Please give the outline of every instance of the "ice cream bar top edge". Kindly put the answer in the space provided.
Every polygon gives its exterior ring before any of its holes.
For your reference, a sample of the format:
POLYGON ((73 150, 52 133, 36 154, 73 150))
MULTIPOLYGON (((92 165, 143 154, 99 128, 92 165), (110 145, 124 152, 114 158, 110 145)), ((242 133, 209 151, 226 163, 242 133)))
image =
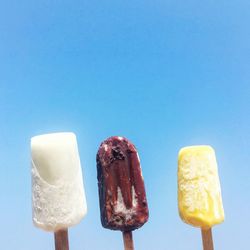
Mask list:
POLYGON ((214 153, 214 149, 209 145, 195 145, 193 146, 189 146, 181 148, 179 152, 179 158, 183 156, 183 155, 187 153, 198 152, 203 152, 214 153))
POLYGON ((31 147, 37 144, 50 143, 57 143, 63 141, 65 141, 71 139, 76 140, 76 135, 72 132, 59 132, 57 133, 51 133, 39 135, 37 135, 31 138, 31 147))

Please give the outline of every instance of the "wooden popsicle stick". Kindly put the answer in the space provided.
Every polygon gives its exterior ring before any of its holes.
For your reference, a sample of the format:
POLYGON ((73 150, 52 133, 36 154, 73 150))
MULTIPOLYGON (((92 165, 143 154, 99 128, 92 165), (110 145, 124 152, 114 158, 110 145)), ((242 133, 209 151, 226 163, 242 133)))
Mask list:
POLYGON ((55 246, 55 250, 69 250, 68 232, 68 229, 62 229, 60 230, 59 230, 55 232, 54 231, 55 246))
POLYGON ((213 244, 212 233, 212 229, 210 228, 208 229, 201 229, 202 235, 203 246, 203 250, 214 250, 213 244))
POLYGON ((134 250, 134 246, 133 241, 132 231, 124 231, 123 234, 124 250, 134 250))

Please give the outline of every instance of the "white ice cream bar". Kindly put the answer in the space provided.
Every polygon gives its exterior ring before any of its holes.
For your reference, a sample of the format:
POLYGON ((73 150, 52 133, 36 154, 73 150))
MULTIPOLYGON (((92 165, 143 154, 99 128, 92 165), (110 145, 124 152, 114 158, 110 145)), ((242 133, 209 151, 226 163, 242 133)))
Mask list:
POLYGON ((80 222, 87 212, 87 208, 85 194, 83 184, 81 167, 77 144, 76 137, 73 133, 54 133, 52 134, 48 134, 36 136, 31 139, 31 152, 32 158, 31 160, 32 184, 33 221, 36 226, 48 231, 56 231, 60 229, 67 228, 80 222))

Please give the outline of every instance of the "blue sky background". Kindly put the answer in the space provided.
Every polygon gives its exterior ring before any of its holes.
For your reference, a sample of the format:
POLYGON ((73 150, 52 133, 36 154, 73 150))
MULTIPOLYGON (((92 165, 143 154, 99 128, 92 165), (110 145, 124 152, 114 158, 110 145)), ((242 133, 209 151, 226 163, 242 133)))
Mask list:
POLYGON ((100 225, 95 156, 100 142, 113 134, 127 136, 137 146, 141 160, 150 211, 150 219, 142 228, 134 232, 135 249, 152 250, 186 250, 201 249, 200 230, 183 223, 178 216, 177 205, 177 154, 180 147, 196 144, 211 144, 215 149, 217 154, 226 218, 224 223, 214 228, 215 249, 244 250, 249 248, 250 191, 250 132, 250 4, 248 0, 191 1, 153 0, 123 1, 119 0, 63 1, 50 0, 32 1, 2 0, 0 4, 0 191, 1 249, 41 250, 54 248, 53 235, 32 226, 31 210, 30 138, 38 134, 61 131, 73 131, 77 135, 82 164, 89 211, 84 220, 78 225, 70 229, 70 244, 72 250, 88 249, 95 250, 101 249, 106 250, 123 249, 121 233, 103 229, 100 225))

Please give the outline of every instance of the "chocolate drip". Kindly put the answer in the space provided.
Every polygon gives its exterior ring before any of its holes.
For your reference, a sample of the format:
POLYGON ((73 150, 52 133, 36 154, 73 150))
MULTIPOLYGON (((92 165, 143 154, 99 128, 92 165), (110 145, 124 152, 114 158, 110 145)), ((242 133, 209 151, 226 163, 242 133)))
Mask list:
POLYGON ((120 137, 110 137, 101 144, 97 154, 97 166, 100 208, 102 225, 106 228, 117 230, 126 231, 133 230, 142 226, 148 219, 148 209, 143 179, 140 166, 139 158, 136 149, 133 144, 129 142, 126 138, 120 137))

